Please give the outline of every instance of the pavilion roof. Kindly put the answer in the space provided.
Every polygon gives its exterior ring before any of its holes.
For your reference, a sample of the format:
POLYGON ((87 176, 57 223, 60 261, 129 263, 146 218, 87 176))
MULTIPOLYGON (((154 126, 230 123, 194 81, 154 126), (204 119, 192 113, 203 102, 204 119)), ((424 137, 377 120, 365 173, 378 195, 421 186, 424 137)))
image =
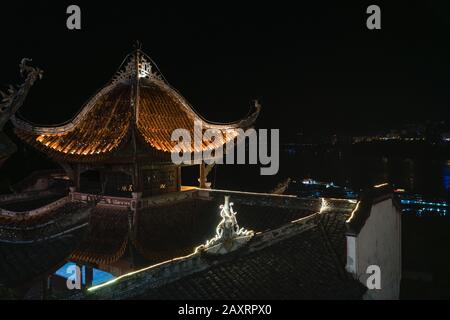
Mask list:
MULTIPOLYGON (((73 119, 62 125, 54 126, 37 126, 13 116, 12 121, 16 128, 16 134, 26 142, 55 158, 75 162, 92 162, 110 156, 125 147, 131 139, 136 139, 134 144, 134 153, 137 145, 141 154, 170 154, 177 142, 171 140, 171 135, 174 129, 187 129, 194 140, 194 121, 200 121, 203 129, 219 129, 224 130, 251 127, 259 114, 260 108, 258 104, 255 111, 242 120, 230 123, 213 123, 203 119, 179 93, 167 83, 150 58, 139 49, 128 55, 111 80, 87 102, 73 119)), ((203 142, 200 148, 191 145, 191 152, 197 152, 218 147, 237 137, 238 133, 234 132, 221 139, 217 139, 208 144, 203 142)))

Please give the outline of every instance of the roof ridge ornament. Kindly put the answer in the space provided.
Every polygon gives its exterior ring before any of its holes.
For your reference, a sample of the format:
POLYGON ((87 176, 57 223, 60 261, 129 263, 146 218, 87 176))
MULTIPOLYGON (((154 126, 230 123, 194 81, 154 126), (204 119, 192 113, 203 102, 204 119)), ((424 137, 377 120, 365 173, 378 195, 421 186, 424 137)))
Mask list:
POLYGON ((142 43, 138 40, 136 40, 134 45, 134 49, 137 50, 141 50, 142 48, 142 43))
POLYGON ((135 45, 136 49, 134 53, 127 56, 122 64, 119 69, 113 77, 112 82, 114 85, 120 82, 127 83, 132 80, 138 78, 144 78, 152 80, 164 81, 162 75, 154 64, 152 60, 140 49, 140 43, 135 45))
POLYGON ((147 59, 145 53, 141 52, 138 57, 139 57, 138 64, 138 74, 139 78, 155 79, 162 80, 161 74, 156 71, 153 71, 153 67, 154 67, 150 59, 147 59))
POLYGON ((27 63, 33 60, 29 58, 23 58, 19 64, 21 76, 25 79, 23 83, 17 87, 10 85, 7 91, 7 93, 0 91, 1 98, 0 101, 0 132, 6 123, 9 119, 14 117, 16 113, 20 108, 23 104, 28 94, 30 89, 33 85, 38 79, 42 79, 43 75, 43 71, 41 69, 27 65, 27 63))
POLYGON ((225 200, 224 204, 220 206, 221 211, 220 215, 222 219, 219 223, 216 229, 216 235, 204 244, 196 248, 195 252, 204 252, 212 254, 225 254, 236 250, 245 244, 254 236, 254 232, 251 230, 247 230, 243 228, 239 228, 236 217, 237 213, 232 209, 233 203, 229 201, 230 196, 225 196, 225 200))

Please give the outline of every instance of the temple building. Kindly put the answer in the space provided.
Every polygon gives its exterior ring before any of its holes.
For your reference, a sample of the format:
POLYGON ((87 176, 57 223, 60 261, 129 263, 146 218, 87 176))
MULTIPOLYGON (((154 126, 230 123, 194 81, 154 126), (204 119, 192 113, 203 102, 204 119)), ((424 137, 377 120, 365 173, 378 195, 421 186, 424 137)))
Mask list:
MULTIPOLYGON (((259 103, 246 118, 232 123, 220 124, 204 120, 182 96, 169 85, 150 58, 137 48, 124 61, 110 81, 89 100, 72 120, 63 125, 47 127, 37 126, 10 114, 17 136, 59 164, 63 170, 37 173, 12 187, 14 192, 0 197, 0 286, 19 287, 26 298, 119 299, 139 298, 158 299, 290 299, 327 299, 398 298, 401 278, 401 221, 389 185, 376 186, 357 199, 309 198, 283 194, 287 186, 278 186, 274 192, 260 193, 210 189, 207 180, 209 166, 199 163, 199 186, 184 186, 180 176, 184 166, 172 164, 171 155, 177 142, 171 140, 172 131, 180 128, 188 130, 193 137, 202 133, 194 131, 194 122, 202 122, 202 129, 247 129, 254 125, 260 111, 259 103), (366 268, 375 264, 387 271, 382 276, 383 289, 379 291, 368 290, 366 268), (83 273, 81 290, 70 291, 65 286, 68 265, 77 265, 83 273)), ((236 134, 190 147, 190 153, 197 154, 239 139, 240 130, 231 130, 236 134)))
MULTIPOLYGON (((171 135, 174 130, 180 128, 188 130, 193 137, 203 141, 200 146, 192 145, 189 151, 193 154, 216 148, 235 138, 239 132, 208 143, 204 141, 194 129, 194 122, 201 121, 203 130, 212 129, 226 130, 251 127, 259 114, 259 107, 246 118, 232 123, 222 124, 213 123, 203 119, 181 95, 167 83, 146 54, 139 49, 127 56, 112 79, 89 100, 72 120, 61 126, 40 127, 13 117, 12 121, 16 128, 16 134, 27 143, 35 147, 59 163, 66 171, 71 180, 76 191, 94 193, 105 195, 132 196, 132 192, 143 197, 164 193, 180 191, 181 185, 181 167, 172 164, 171 153, 178 141, 171 141, 171 135), (92 179, 92 175, 83 175, 90 171, 98 172, 97 179, 92 179)), ((205 187, 204 165, 200 165, 200 186, 205 187)))

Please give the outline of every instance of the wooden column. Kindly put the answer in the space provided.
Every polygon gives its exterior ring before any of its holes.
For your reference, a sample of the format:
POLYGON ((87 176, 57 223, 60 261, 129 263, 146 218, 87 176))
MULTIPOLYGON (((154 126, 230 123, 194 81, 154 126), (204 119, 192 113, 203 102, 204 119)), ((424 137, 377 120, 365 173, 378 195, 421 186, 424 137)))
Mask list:
POLYGON ((76 189, 76 191, 80 191, 80 175, 81 169, 79 164, 76 165, 74 181, 74 185, 76 189))
POLYGON ((128 246, 129 246, 128 248, 130 259, 131 268, 134 269, 136 266, 136 261, 134 249, 133 245, 131 245, 131 241, 130 241, 128 246))
POLYGON ((137 235, 139 219, 139 212, 140 211, 135 208, 134 210, 130 210, 128 213, 128 251, 132 268, 134 269, 135 265, 136 265, 135 260, 135 255, 132 244, 134 239, 136 239, 137 235))
POLYGON ((182 184, 181 171, 181 166, 178 166, 177 171, 177 191, 180 191, 181 189, 182 184))
POLYGON ((203 161, 200 165, 200 170, 199 187, 202 188, 206 188, 206 166, 204 162, 203 161))

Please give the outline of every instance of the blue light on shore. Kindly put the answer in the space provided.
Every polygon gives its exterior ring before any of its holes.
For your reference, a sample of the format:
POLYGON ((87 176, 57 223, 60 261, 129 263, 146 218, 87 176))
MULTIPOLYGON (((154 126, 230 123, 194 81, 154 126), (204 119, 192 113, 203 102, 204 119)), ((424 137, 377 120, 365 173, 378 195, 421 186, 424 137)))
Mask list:
POLYGON ((444 202, 427 202, 420 200, 403 200, 402 198, 401 203, 402 204, 414 204, 421 205, 436 206, 440 207, 440 206, 444 207, 448 207, 448 203, 444 202))

